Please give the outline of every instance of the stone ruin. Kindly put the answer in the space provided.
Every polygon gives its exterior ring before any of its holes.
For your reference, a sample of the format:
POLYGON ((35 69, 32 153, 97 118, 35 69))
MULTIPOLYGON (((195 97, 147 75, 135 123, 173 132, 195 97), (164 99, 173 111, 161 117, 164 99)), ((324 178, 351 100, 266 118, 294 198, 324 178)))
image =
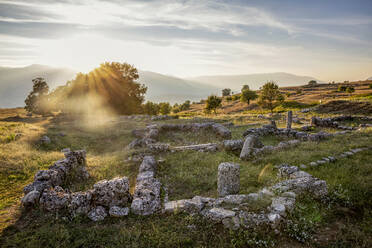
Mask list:
POLYGON ((64 212, 74 217, 79 214, 87 215, 91 220, 96 221, 102 220, 107 216, 107 212, 112 216, 121 216, 129 214, 129 208, 132 197, 129 191, 129 181, 127 177, 119 178, 115 178, 111 180, 102 180, 93 185, 93 189, 83 192, 71 192, 67 189, 62 188, 67 181, 73 179, 74 175, 78 179, 87 179, 89 175, 85 168, 85 159, 86 153, 84 150, 76 151, 71 151, 68 149, 64 149, 65 153, 65 158, 56 162, 46 170, 40 170, 35 175, 34 182, 28 185, 24 189, 24 196, 21 202, 26 208, 38 206, 42 209, 49 212, 64 212))
MULTIPOLYGON (((297 197, 302 194, 307 193, 318 199, 324 199, 328 193, 327 185, 325 181, 316 178, 294 166, 283 164, 276 166, 280 181, 272 186, 261 190, 256 193, 240 194, 240 168, 238 164, 226 162, 219 164, 217 186, 218 198, 214 198, 198 196, 188 199, 169 201, 167 196, 161 197, 161 191, 165 189, 156 177, 157 162, 153 156, 146 156, 139 167, 134 194, 130 194, 128 177, 98 181, 91 189, 84 192, 71 192, 67 189, 63 189, 64 180, 75 174, 80 178, 85 178, 89 175, 85 169, 85 151, 75 151, 65 150, 65 158, 56 162, 47 170, 38 171, 35 176, 35 181, 24 188, 25 195, 22 200, 22 204, 27 208, 38 206, 48 212, 65 214, 73 217, 80 214, 88 216, 92 221, 102 221, 106 216, 117 217, 127 216, 129 213, 146 216, 154 214, 166 214, 182 212, 193 215, 198 215, 216 223, 221 223, 227 228, 235 230, 239 228, 249 228, 264 224, 274 227, 279 223, 285 220, 286 215, 294 209, 297 197), (251 210, 257 205, 262 207, 258 210, 251 210)), ((353 150, 352 154, 369 149, 367 148, 359 148, 353 150)))
MULTIPOLYGON (((372 118, 366 117, 339 116, 337 117, 324 119, 315 117, 311 119, 311 125, 302 126, 299 130, 292 129, 293 115, 291 110, 287 114, 287 123, 286 128, 277 128, 275 121, 271 120, 271 124, 266 124, 259 128, 249 128, 243 134, 244 139, 231 140, 231 131, 224 125, 212 122, 183 124, 164 124, 160 125, 154 124, 148 126, 144 129, 133 130, 132 134, 137 138, 128 145, 129 148, 146 148, 145 152, 141 151, 130 159, 136 161, 141 161, 145 155, 150 155, 164 152, 190 150, 205 152, 214 152, 222 148, 233 153, 237 153, 242 160, 249 160, 254 158, 260 154, 285 149, 297 145, 303 141, 312 141, 317 142, 334 136, 341 135, 356 129, 351 127, 345 127, 337 124, 338 121, 353 120, 358 118, 365 121, 372 120, 372 118), (196 131, 201 130, 210 130, 225 139, 222 143, 216 143, 200 144, 172 147, 168 144, 158 142, 159 134, 163 132, 180 131, 196 131), (267 135, 282 136, 284 137, 293 138, 292 140, 284 141, 275 146, 269 145, 265 146, 260 142, 259 137, 267 135), (340 128, 344 130, 333 133, 329 133, 322 131, 315 133, 308 133, 316 126, 340 128)), ((368 127, 370 124, 363 124, 362 127, 368 127)))
POLYGON ((301 170, 297 167, 284 164, 277 166, 278 172, 278 176, 284 180, 276 184, 269 188, 264 188, 257 193, 243 194, 239 194, 239 165, 231 163, 221 163, 218 168, 218 198, 213 198, 196 196, 191 199, 185 199, 166 202, 164 205, 164 213, 171 213, 184 212, 192 215, 197 214, 207 219, 217 223, 221 223, 227 228, 233 229, 244 228, 249 228, 264 224, 275 226, 286 217, 287 213, 294 209, 297 196, 304 193, 310 193, 313 197, 323 199, 328 193, 326 182, 313 177, 309 174, 301 170), (250 206, 258 205, 262 201, 266 201, 266 205, 259 212, 250 210, 250 206))
MULTIPOLYGON (((315 116, 311 118, 311 125, 314 126, 327 127, 340 129, 345 130, 354 130, 358 128, 349 127, 341 125, 340 124, 339 122, 344 121, 352 121, 356 120, 367 121, 372 121, 372 117, 367 117, 347 116, 340 116, 329 118, 323 118, 315 117, 315 116)), ((361 124, 360 128, 361 127, 368 126, 372 126, 371 124, 361 124)))
MULTIPOLYGON (((312 117, 311 126, 305 126, 301 127, 301 131, 298 131, 291 128, 292 124, 292 111, 289 111, 287 117, 287 128, 278 129, 274 121, 259 128, 248 128, 243 134, 244 139, 232 140, 224 140, 222 145, 225 150, 240 154, 240 158, 243 160, 249 160, 260 154, 279 150, 297 145, 303 141, 313 141, 317 142, 334 136, 346 134, 346 133, 356 129, 356 128, 340 126, 337 121, 354 120, 357 118, 364 121, 372 120, 372 118, 366 117, 338 116, 339 117, 321 119, 323 118, 312 117), (292 138, 294 140, 284 141, 280 142, 277 146, 264 146, 258 138, 267 135, 282 136, 292 138), (315 133, 311 133, 305 132, 310 130, 313 126, 332 127, 344 130, 333 133, 329 133, 322 131, 315 133)), ((368 127, 370 124, 362 124, 361 127, 368 127)))
POLYGON ((223 138, 227 139, 231 138, 231 131, 223 125, 218 123, 210 122, 204 123, 178 124, 165 124, 159 125, 155 124, 149 125, 144 129, 139 129, 133 130, 132 135, 137 138, 131 142, 128 146, 130 149, 141 148, 146 148, 153 153, 164 152, 174 150, 185 150, 208 151, 216 151, 218 148, 218 144, 214 143, 193 145, 191 146, 186 146, 172 147, 168 144, 158 142, 158 140, 160 133, 168 132, 173 131, 189 131, 210 130, 215 133, 219 136, 223 138))

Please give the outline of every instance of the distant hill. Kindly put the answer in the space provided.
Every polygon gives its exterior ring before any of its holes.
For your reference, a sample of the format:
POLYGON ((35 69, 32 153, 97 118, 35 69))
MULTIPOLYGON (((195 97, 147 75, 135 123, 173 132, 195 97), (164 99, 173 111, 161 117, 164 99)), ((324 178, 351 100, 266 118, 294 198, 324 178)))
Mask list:
POLYGON ((370 77, 365 80, 372 80, 372 77, 370 77))
POLYGON ((41 65, 31 65, 31 66, 16 68, 0 67, 0 107, 17 107, 24 106, 24 101, 27 95, 32 89, 32 79, 36 77, 45 77, 51 89, 59 85, 62 85, 75 76, 76 72, 70 69, 62 68, 55 68, 47 66, 41 65))
POLYGON ((249 85, 251 89, 256 90, 260 87, 265 83, 272 80, 278 83, 281 87, 286 86, 296 86, 303 85, 307 83, 312 80, 320 81, 312 77, 306 76, 300 76, 292 74, 281 72, 274 73, 251 74, 241 75, 225 75, 203 76, 191 78, 189 80, 197 81, 206 84, 221 88, 230 88, 234 91, 240 91, 241 87, 245 84, 249 85))
POLYGON ((204 98, 211 94, 217 94, 221 91, 219 88, 211 85, 207 85, 197 82, 157 73, 148 71, 139 71, 139 81, 147 86, 148 90, 146 95, 146 99, 152 101, 158 102, 165 101, 173 103, 178 102, 182 102, 187 100, 194 101, 198 101, 203 98, 204 98))
MULTIPOLYGON (((247 84, 253 89, 257 89, 267 81, 272 80, 276 81, 281 86, 291 86, 302 85, 307 83, 315 78, 303 76, 299 76, 287 73, 274 73, 260 74, 238 75, 206 76, 184 79, 176 77, 148 71, 139 71, 139 81, 149 87, 145 99, 156 102, 165 101, 173 103, 187 100, 198 101, 212 94, 221 94, 221 89, 226 88, 231 88, 234 92, 239 92, 243 84, 247 84)), ((0 108, 24 106, 24 100, 32 87, 32 79, 40 76, 46 78, 51 89, 64 84, 75 77, 76 71, 65 68, 58 68, 42 65, 31 65, 31 66, 16 68, 0 67, 0 108)))
MULTIPOLYGON (((24 100, 32 87, 32 79, 39 76, 46 78, 47 82, 51 89, 64 84, 75 77, 76 71, 64 68, 58 68, 42 65, 33 65, 25 67, 17 68, 0 67, 0 108, 24 106, 24 100)), ((139 71, 140 78, 139 81, 149 87, 145 98, 148 100, 157 102, 162 101, 167 101, 172 103, 179 102, 183 102, 187 100, 197 101, 213 93, 215 94, 219 92, 219 88, 175 77, 147 71, 139 71)))

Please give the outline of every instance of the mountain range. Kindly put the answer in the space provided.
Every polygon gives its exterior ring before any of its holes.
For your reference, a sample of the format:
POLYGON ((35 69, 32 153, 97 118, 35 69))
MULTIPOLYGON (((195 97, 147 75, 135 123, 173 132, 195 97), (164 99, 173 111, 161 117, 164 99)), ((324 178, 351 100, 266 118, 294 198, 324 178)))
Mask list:
MULTIPOLYGON (((222 88, 230 88, 237 93, 240 90, 243 84, 248 84, 253 89, 257 89, 267 81, 274 80, 281 86, 292 86, 304 84, 313 79, 312 77, 300 76, 281 72, 275 73, 236 75, 226 75, 204 76, 189 78, 180 78, 153 72, 139 70, 139 81, 147 86, 146 100, 157 102, 164 101, 173 103, 177 102, 179 103, 186 100, 197 101, 212 94, 220 94, 222 88)), ((59 68, 42 65, 29 65, 31 66, 14 68, 6 67, 0 67, 0 108, 24 106, 24 100, 32 88, 32 79, 36 77, 45 77, 51 90, 57 86, 62 85, 75 77, 76 71, 66 68, 59 68)))

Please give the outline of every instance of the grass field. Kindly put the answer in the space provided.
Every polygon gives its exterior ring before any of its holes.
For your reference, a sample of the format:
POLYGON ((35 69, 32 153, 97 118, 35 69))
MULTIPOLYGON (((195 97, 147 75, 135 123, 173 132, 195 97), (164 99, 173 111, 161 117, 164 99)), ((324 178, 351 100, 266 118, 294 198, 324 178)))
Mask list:
MULTIPOLYGON (((75 149, 85 149, 87 153, 87 169, 92 177, 86 182, 79 182, 72 185, 71 190, 76 191, 90 188, 96 181, 121 176, 128 176, 133 190, 139 164, 126 160, 131 151, 125 147, 133 140, 131 133, 133 129, 143 127, 151 121, 147 119, 142 121, 114 119, 105 121, 101 121, 94 118, 80 121, 64 116, 38 117, 25 117, 25 113, 20 109, 13 110, 0 110, 0 226, 1 232, 0 247, 371 247, 372 189, 372 151, 368 150, 351 157, 319 167, 306 170, 313 175, 327 181, 330 191, 329 201, 319 202, 305 196, 297 202, 297 206, 286 224, 281 225, 276 233, 270 229, 229 231, 222 226, 208 222, 198 217, 181 214, 144 217, 131 215, 127 218, 116 219, 107 217, 103 222, 95 223, 84 217, 69 220, 57 215, 47 214, 38 210, 26 212, 20 207, 20 199, 23 195, 22 188, 32 180, 36 171, 47 167, 64 156, 59 150, 68 147, 75 149), (42 145, 38 142, 44 134, 52 139, 51 144, 42 145)), ((217 168, 219 163, 231 161, 241 164, 241 193, 250 193, 273 184, 278 180, 274 166, 281 163, 288 163, 294 165, 306 164, 326 156, 338 154, 349 149, 372 145, 372 128, 363 131, 339 136, 319 143, 304 142, 293 148, 264 155, 252 161, 242 161, 234 154, 223 151, 212 153, 202 153, 190 151, 162 154, 156 158, 163 160, 159 165, 158 175, 163 185, 167 185, 170 200, 188 198, 198 195, 216 197, 217 168)), ((209 116, 219 122, 232 122, 237 126, 231 127, 233 138, 242 138, 242 133, 249 127, 256 127, 269 122, 253 114, 209 116)), ((162 135, 159 140, 169 142, 173 145, 183 145, 221 141, 221 139, 205 131, 198 133, 188 133, 180 132, 162 135)), ((282 140, 272 137, 264 137, 263 142, 268 145, 274 145, 282 140)), ((196 121, 192 119, 169 120, 156 123, 170 122, 175 123, 196 121)), ((283 128, 285 124, 283 117, 278 116, 278 125, 283 128)), ((308 122, 311 114, 300 114, 308 122)), ((197 121, 211 121, 203 118, 197 121)), ((353 126, 359 123, 346 123, 353 126)))

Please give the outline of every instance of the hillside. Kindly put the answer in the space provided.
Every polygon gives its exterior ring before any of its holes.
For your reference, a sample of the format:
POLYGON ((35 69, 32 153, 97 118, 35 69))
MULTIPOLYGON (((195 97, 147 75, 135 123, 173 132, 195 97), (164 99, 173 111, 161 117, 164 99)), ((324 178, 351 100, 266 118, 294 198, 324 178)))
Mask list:
POLYGON ((281 86, 295 86, 302 85, 307 83, 311 80, 318 80, 312 77, 304 76, 300 76, 288 73, 280 72, 274 73, 251 74, 243 75, 223 75, 203 76, 191 78, 189 79, 210 85, 213 85, 222 88, 230 88, 234 91, 240 91, 242 85, 247 84, 253 89, 256 90, 268 81, 273 81, 277 82, 281 86))
POLYGON ((51 89, 52 88, 61 85, 74 78, 76 72, 70 69, 62 68, 55 68, 47 66, 41 65, 31 65, 31 66, 16 68, 0 67, 0 107, 18 107, 24 105, 24 100, 32 88, 32 79, 36 77, 44 77, 47 81, 51 89))
POLYGON ((178 102, 182 102, 187 100, 194 101, 198 101, 203 98, 211 94, 216 94, 220 92, 219 88, 209 85, 205 85, 200 83, 179 78, 148 71, 139 71, 139 81, 147 86, 148 90, 146 94, 146 100, 157 102, 164 101, 172 103, 178 102))
MULTIPOLYGON (((295 101, 300 103, 304 106, 317 104, 321 103, 325 103, 329 101, 340 100, 347 99, 345 100, 362 98, 372 94, 372 89, 368 87, 372 83, 372 79, 368 81, 360 81, 345 83, 325 84, 321 84, 311 87, 307 85, 287 87, 281 87, 280 89, 282 93, 286 95, 285 101, 295 101), (345 85, 354 87, 356 91, 351 94, 337 91, 337 90, 340 85, 345 85)), ((252 101, 249 106, 238 99, 228 101, 225 97, 222 103, 222 107, 219 111, 222 113, 227 114, 239 113, 244 111, 255 110, 261 111, 261 108, 256 103, 256 101, 252 101)), ((348 104, 342 109, 346 110, 343 113, 354 114, 346 109, 348 105, 351 111, 359 111, 360 114, 372 112, 372 109, 366 112, 366 108, 368 109, 372 107, 371 104, 367 104, 367 107, 355 106, 354 107, 348 104)), ((187 111, 195 114, 203 112, 205 105, 203 101, 191 105, 191 110, 187 111)))

